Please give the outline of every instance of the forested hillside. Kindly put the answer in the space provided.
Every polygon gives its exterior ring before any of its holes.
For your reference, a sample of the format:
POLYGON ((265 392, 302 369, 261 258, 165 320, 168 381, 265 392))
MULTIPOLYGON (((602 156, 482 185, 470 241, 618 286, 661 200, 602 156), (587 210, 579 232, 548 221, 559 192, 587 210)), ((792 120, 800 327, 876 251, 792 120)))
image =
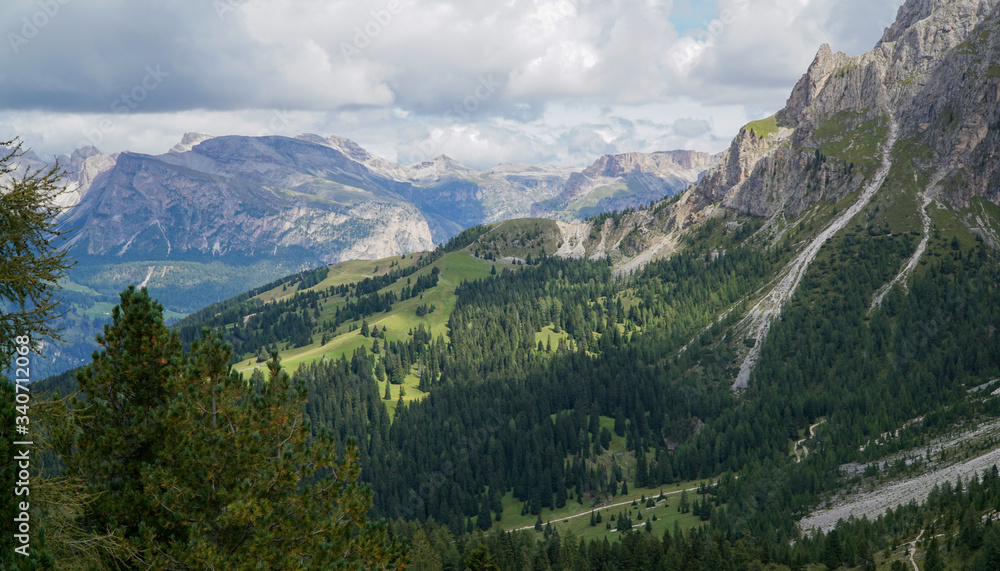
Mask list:
MULTIPOLYGON (((994 160, 999 74, 994 73, 1000 12, 994 0, 908 0, 874 51, 853 57, 823 47, 778 115, 746 125, 704 179, 681 196, 571 224, 530 218, 468 228, 434 251, 338 264, 290 276, 196 312, 174 326, 179 346, 205 347, 205 328, 232 347, 232 380, 265 395, 281 364, 298 388, 312 438, 357 461, 361 480, 371 487, 371 516, 388 521, 392 541, 406 541, 413 569, 1000 569, 1000 534, 997 530, 1000 448, 1000 222, 994 160)), ((73 390, 71 374, 38 385, 73 390)))

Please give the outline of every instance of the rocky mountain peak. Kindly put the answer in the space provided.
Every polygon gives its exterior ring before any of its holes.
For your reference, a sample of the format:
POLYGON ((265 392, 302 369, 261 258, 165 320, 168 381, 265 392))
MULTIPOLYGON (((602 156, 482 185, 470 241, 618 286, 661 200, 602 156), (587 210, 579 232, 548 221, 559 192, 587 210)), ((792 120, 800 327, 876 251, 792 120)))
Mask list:
POLYGON ((176 145, 169 150, 170 153, 181 153, 189 151, 195 146, 205 141, 213 138, 213 136, 194 132, 188 132, 183 135, 181 142, 176 145))
POLYGON ((909 0, 899 9, 898 18, 871 51, 853 57, 822 44, 810 66, 794 87, 785 107, 771 120, 753 122, 738 134, 718 165, 707 173, 696 194, 703 206, 712 203, 766 218, 780 212, 795 217, 819 199, 838 200, 859 189, 866 176, 872 176, 893 125, 898 127, 898 141, 917 141, 928 148, 917 167, 946 181, 946 194, 955 204, 967 205, 975 193, 997 202, 1000 171, 988 150, 1000 144, 1000 136, 988 127, 1000 121, 1000 46, 995 40, 1000 21, 1000 0, 909 0))
POLYGON ((900 41, 919 28, 936 28, 936 31, 947 35, 956 30, 969 32, 991 13, 997 4, 997 0, 907 0, 898 10, 896 20, 885 32, 879 46, 900 41), (920 27, 922 21, 925 25, 920 27))

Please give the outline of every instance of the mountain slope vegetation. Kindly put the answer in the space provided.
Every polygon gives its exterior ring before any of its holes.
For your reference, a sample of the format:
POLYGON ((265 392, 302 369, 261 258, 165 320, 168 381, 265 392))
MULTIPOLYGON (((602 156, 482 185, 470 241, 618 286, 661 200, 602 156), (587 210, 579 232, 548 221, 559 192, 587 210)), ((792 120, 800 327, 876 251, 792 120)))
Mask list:
POLYGON ((798 523, 821 507, 837 506, 850 491, 874 493, 948 464, 948 457, 983 458, 1000 446, 995 433, 940 443, 1000 414, 1000 396, 991 388, 1000 377, 1000 220, 992 164, 982 158, 995 147, 988 125, 998 109, 996 73, 960 80, 959 63, 985 69, 994 48, 1000 9, 993 0, 909 0, 874 51, 853 58, 824 46, 780 113, 742 129, 720 161, 692 190, 649 206, 596 216, 580 224, 525 219, 469 228, 435 250, 371 262, 351 262, 297 274, 204 309, 176 324, 182 342, 194 341, 207 326, 234 346, 236 369, 259 382, 270 350, 278 350, 309 396, 305 406, 314 430, 332 430, 341 453, 356 441, 362 477, 374 489, 374 514, 393 520, 393 532, 411 542, 414 567, 433 569, 655 568, 659 569, 856 568, 996 568, 1000 546, 995 519, 997 472, 988 466, 934 489, 925 504, 885 503, 892 509, 874 520, 853 520, 806 530, 798 523), (931 85, 947 86, 948 101, 927 95, 931 85), (586 527, 577 515, 594 513, 586 527))

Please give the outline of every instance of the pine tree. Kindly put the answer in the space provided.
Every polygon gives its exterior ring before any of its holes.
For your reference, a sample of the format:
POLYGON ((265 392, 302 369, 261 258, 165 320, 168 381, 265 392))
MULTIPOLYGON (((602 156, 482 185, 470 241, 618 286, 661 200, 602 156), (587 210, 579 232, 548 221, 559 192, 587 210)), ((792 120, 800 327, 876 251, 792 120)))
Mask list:
POLYGON ((480 530, 485 531, 489 530, 492 525, 492 520, 488 504, 484 497, 480 504, 480 509, 477 518, 477 525, 480 530))
POLYGON ((937 538, 936 536, 932 538, 927 550, 923 571, 943 571, 945 568, 939 549, 937 538))
POLYGON ((830 569, 835 569, 841 565, 842 559, 842 548, 838 532, 832 529, 825 539, 823 554, 823 563, 830 569))
MULTIPOLYGON (((15 163, 24 152, 19 141, 1 141, 0 146, 0 457, 5 459, 0 467, 0 515, 9 526, 20 513, 19 502, 28 498, 15 497, 16 463, 11 460, 18 452, 13 443, 25 439, 15 433, 15 418, 26 415, 16 409, 16 394, 24 395, 6 375, 8 371, 23 383, 25 372, 30 372, 30 367, 9 368, 17 357, 30 358, 27 354, 38 350, 43 340, 59 340, 61 332, 52 319, 60 315, 62 302, 57 281, 65 276, 72 263, 61 243, 65 236, 57 227, 56 218, 62 210, 53 199, 64 190, 60 183, 64 174, 58 166, 45 170, 29 170, 20 174, 14 174, 15 163)), ((44 523, 38 521, 38 512, 31 512, 33 538, 29 559, 15 553, 13 533, 0 533, 0 568, 13 568, 28 561, 42 566, 50 557, 45 551, 38 533, 44 531, 44 523)), ((38 479, 32 481, 30 506, 37 506, 38 479)))
POLYGON ((64 174, 58 166, 45 170, 32 170, 20 175, 14 174, 14 162, 25 153, 18 141, 0 141, 0 261, 0 336, 0 370, 6 370, 9 358, 16 348, 15 338, 29 334, 34 349, 43 338, 59 340, 61 331, 51 321, 61 313, 60 289, 55 283, 64 276, 73 263, 60 243, 65 237, 65 233, 57 228, 56 218, 62 210, 53 200, 64 190, 60 183, 64 174))
POLYGON ((270 568, 403 568, 402 550, 388 538, 387 530, 366 520, 371 506, 371 492, 359 483, 360 469, 356 444, 348 442, 343 459, 335 458, 333 437, 324 430, 314 438, 302 412, 306 398, 304 387, 293 387, 274 353, 268 363, 269 378, 262 386, 249 385, 230 368, 231 349, 206 330, 193 346, 191 363, 170 383, 174 399, 159 411, 165 425, 167 442, 157 462, 143 471, 146 492, 156 503, 156 507, 184 522, 183 532, 150 547, 149 556, 154 567, 237 569, 270 568))
POLYGON ((465 559, 465 567, 470 571, 500 571, 500 567, 494 554, 492 554, 484 543, 480 543, 469 552, 465 559))
POLYGON ((391 400, 391 383, 386 382, 385 392, 383 398, 385 400, 391 400))
POLYGON ((97 338, 101 351, 95 352, 92 363, 76 374, 86 405, 77 402, 75 419, 79 436, 74 445, 65 444, 63 460, 70 474, 84 479, 88 493, 99 494, 86 521, 91 529, 120 531, 130 538, 150 534, 155 538, 184 531, 177 517, 155 508, 155 500, 147 495, 142 482, 141 472, 144 466, 154 465, 169 440, 166 436, 167 428, 156 412, 165 406, 170 396, 169 381, 182 364, 180 341, 163 325, 162 306, 151 298, 145 288, 138 290, 131 286, 120 295, 120 304, 113 308, 111 322, 97 338))

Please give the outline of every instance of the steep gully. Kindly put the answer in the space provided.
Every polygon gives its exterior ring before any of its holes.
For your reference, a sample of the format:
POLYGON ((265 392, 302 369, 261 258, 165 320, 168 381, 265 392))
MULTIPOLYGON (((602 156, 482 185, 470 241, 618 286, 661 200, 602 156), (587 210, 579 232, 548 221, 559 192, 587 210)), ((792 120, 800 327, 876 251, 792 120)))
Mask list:
POLYGON ((745 337, 755 339, 755 344, 748 352, 744 359, 733 387, 734 391, 746 388, 774 319, 779 316, 784 305, 794 293, 810 265, 824 244, 845 226, 857 214, 867 205, 885 181, 892 166, 891 154, 898 137, 898 126, 893 118, 889 129, 888 138, 883 150, 881 167, 853 205, 837 217, 783 270, 778 282, 763 298, 754 305, 740 324, 740 328, 746 331, 745 337))
POLYGON ((923 237, 916 250, 907 263, 892 281, 880 288, 874 297, 869 313, 879 307, 887 294, 895 284, 899 283, 913 272, 926 249, 929 241, 931 220, 927 212, 928 207, 934 199, 937 186, 944 177, 944 172, 938 172, 931 181, 922 195, 922 205, 920 211, 923 227, 923 237))

